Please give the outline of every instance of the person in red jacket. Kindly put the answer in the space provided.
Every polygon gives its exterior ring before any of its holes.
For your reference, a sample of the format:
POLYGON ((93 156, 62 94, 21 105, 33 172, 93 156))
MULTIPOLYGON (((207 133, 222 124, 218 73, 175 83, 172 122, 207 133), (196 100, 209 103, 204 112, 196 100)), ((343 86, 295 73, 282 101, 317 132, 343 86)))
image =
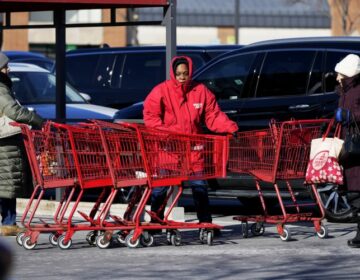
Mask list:
MULTIPOLYGON (((198 134, 202 133, 202 124, 204 124, 212 131, 218 133, 235 133, 238 129, 237 124, 229 119, 225 113, 221 111, 216 101, 214 94, 205 86, 192 80, 193 66, 191 58, 184 56, 173 57, 171 64, 170 80, 167 80, 154 87, 145 100, 143 113, 145 126, 168 131, 194 134, 198 134)), ((195 205, 199 222, 212 222, 212 218, 209 209, 209 202, 206 181, 200 180, 186 182, 191 186, 195 205)), ((160 187, 154 189, 151 196, 151 211, 157 213, 166 197, 168 187, 160 187)), ((163 211, 157 215, 162 219, 164 214, 163 211)))

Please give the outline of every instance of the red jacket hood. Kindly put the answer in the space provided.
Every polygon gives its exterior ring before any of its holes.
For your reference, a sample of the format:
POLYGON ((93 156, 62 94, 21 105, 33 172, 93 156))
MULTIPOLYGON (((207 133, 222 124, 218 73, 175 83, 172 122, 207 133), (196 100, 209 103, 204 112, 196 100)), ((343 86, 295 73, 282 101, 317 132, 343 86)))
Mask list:
POLYGON ((176 56, 171 60, 170 75, 170 80, 176 87, 180 87, 183 85, 177 81, 175 76, 174 69, 174 63, 177 59, 181 58, 186 59, 188 63, 189 73, 189 78, 183 86, 183 93, 184 93, 188 92, 191 88, 191 86, 193 83, 192 79, 193 71, 193 63, 191 58, 187 56, 176 56))

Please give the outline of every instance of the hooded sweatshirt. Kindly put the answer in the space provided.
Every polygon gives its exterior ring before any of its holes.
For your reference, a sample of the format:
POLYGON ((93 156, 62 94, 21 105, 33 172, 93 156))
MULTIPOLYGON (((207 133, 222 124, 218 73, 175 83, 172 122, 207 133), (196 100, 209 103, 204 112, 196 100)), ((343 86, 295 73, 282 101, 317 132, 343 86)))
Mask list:
POLYGON ((171 64, 170 80, 167 80, 154 87, 144 102, 144 121, 146 126, 164 130, 184 133, 199 134, 203 132, 201 126, 203 123, 212 131, 218 133, 232 133, 238 130, 237 124, 229 119, 226 114, 221 111, 217 103, 214 95, 207 87, 200 83, 197 83, 192 80, 193 68, 193 64, 191 58, 184 56, 173 57, 171 64), (189 79, 183 85, 176 80, 174 70, 174 62, 180 58, 187 59, 189 70, 189 79))

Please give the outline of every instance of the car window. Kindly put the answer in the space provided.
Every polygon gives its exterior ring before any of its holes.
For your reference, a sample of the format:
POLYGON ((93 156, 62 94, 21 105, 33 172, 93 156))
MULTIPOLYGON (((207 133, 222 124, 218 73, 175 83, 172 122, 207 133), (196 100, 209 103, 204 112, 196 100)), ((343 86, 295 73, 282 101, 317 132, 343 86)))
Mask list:
POLYGON ((52 61, 44 60, 46 59, 29 58, 25 58, 23 59, 14 59, 11 61, 16 62, 20 62, 34 64, 39 66, 50 71, 51 70, 52 70, 54 63, 52 61))
POLYGON ((166 68, 165 65, 165 56, 161 53, 144 53, 142 54, 136 53, 132 54, 128 54, 125 61, 121 84, 121 89, 126 89, 148 91, 152 89, 155 85, 163 81, 164 81, 166 68))
POLYGON ((242 97, 248 78, 250 70, 256 57, 256 54, 246 54, 244 55, 240 55, 229 57, 216 63, 212 65, 203 72, 199 76, 196 80, 203 83, 216 95, 217 99, 223 100, 230 99, 238 99, 242 97))
POLYGON ((67 57, 67 81, 72 85, 78 89, 91 87, 99 89, 104 88, 110 87, 113 71, 114 61, 116 56, 112 54, 96 54, 92 55, 71 56, 67 57))
POLYGON ((201 54, 197 53, 186 53, 178 52, 178 56, 185 55, 191 58, 193 63, 193 72, 195 72, 197 70, 207 62, 205 61, 210 59, 211 58, 207 59, 201 54))
POLYGON ((314 94, 321 93, 325 92, 324 91, 322 80, 322 62, 323 52, 317 52, 314 61, 309 82, 308 91, 307 91, 309 95, 314 94))
MULTIPOLYGON (((38 72, 10 72, 10 76, 13 83, 13 91, 16 97, 22 104, 49 103, 55 103, 56 95, 56 79, 54 75, 48 73, 38 72)), ((85 101, 77 91, 66 85, 66 103, 85 103, 85 101)))
POLYGON ((324 79, 325 81, 325 91, 328 92, 333 92, 338 84, 337 80, 336 82, 336 77, 337 75, 334 69, 337 63, 347 56, 350 52, 342 52, 330 51, 332 52, 327 52, 326 56, 325 69, 324 73, 325 73, 324 79))
POLYGON ((261 71, 256 94, 257 97, 286 96, 289 95, 301 95, 306 94, 309 76, 316 52, 312 51, 282 51, 278 52, 274 51, 267 54, 263 65, 261 71))

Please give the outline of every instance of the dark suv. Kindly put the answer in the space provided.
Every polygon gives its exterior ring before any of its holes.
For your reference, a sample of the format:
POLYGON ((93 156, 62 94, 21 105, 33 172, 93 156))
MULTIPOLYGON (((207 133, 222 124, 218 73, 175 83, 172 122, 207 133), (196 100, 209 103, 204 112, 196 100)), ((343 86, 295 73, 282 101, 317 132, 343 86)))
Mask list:
MULTIPOLYGON (((267 127, 270 119, 282 120, 297 119, 325 118, 332 117, 337 106, 338 96, 334 91, 336 84, 336 76, 334 70, 336 63, 350 53, 360 54, 360 39, 352 37, 321 37, 317 38, 305 38, 274 40, 255 43, 219 56, 207 64, 194 75, 194 79, 205 84, 216 96, 220 107, 232 119, 238 123, 241 130, 248 130, 267 127)), ((218 180, 211 184, 212 189, 211 193, 218 196, 253 197, 258 197, 252 178, 246 177, 233 177, 233 180, 218 180)), ((117 119, 142 119, 143 104, 139 103, 121 110, 117 114, 117 119)), ((263 191, 266 196, 276 196, 271 185, 263 191)))
MULTIPOLYGON (((95 104, 117 108, 122 108, 143 100, 152 88, 157 84, 164 80, 166 76, 166 59, 164 46, 150 46, 146 47, 101 48, 95 49, 83 49, 67 52, 66 57, 67 81, 78 90, 91 96, 91 102, 95 104)), ((179 55, 189 55, 193 60, 195 69, 199 68, 214 57, 227 51, 236 49, 242 47, 235 45, 228 45, 226 46, 179 46, 177 50, 179 55)))
MULTIPOLYGON (((348 37, 321 37, 319 38, 308 38, 275 40, 252 44, 219 56, 197 71, 194 76, 194 80, 204 83, 216 96, 221 109, 232 119, 238 123, 241 130, 246 130, 268 126, 269 120, 273 118, 280 120, 332 117, 337 104, 338 95, 333 91, 337 83, 334 70, 335 64, 348 54, 353 53, 360 54, 360 39, 348 37)), ((117 113, 118 119, 142 119, 142 102, 121 110, 117 113)))

